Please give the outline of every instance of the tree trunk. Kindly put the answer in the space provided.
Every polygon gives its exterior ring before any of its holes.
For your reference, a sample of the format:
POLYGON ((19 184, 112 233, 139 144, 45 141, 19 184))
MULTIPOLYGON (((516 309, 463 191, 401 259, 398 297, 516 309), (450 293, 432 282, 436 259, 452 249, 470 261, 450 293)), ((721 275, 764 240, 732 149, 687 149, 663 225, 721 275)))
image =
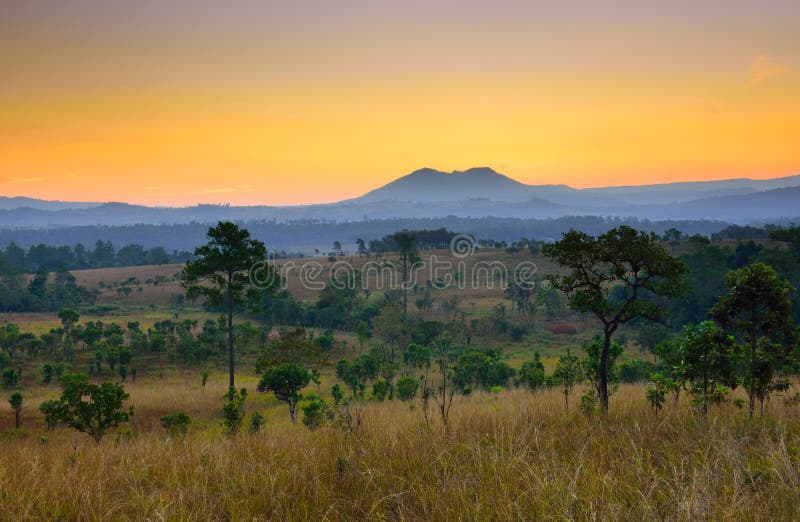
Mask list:
POLYGON ((233 333, 232 325, 233 309, 233 299, 231 293, 232 275, 228 274, 227 311, 227 324, 228 328, 227 337, 229 365, 229 387, 235 390, 234 365, 233 333))
POLYGON ((296 403, 290 402, 289 401, 289 405, 291 421, 294 425, 296 422, 296 403))
POLYGON ((756 347, 755 338, 751 342, 751 350, 750 373, 749 405, 749 416, 752 420, 754 414, 755 396, 756 396, 755 389, 755 355, 756 347))
POLYGON ((608 359, 611 343, 612 334, 608 331, 604 331, 604 342, 599 365, 599 373, 598 392, 601 408, 605 415, 608 411, 609 402, 608 385, 608 359))
POLYGON ((403 258, 403 279, 402 283, 403 293, 403 313, 404 319, 407 315, 407 259, 405 255, 403 258))

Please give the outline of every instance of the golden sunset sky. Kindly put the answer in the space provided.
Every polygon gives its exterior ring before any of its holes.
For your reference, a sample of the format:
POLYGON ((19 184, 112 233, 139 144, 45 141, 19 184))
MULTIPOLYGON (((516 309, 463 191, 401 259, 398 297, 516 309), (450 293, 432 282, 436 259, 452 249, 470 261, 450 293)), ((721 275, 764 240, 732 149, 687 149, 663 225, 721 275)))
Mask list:
POLYGON ((359 195, 423 166, 449 171, 486 165, 525 183, 563 183, 578 187, 746 177, 763 178, 800 174, 800 1, 752 2, 571 2, 495 1, 177 2, 0 1, 0 195, 84 201, 119 201, 163 205, 185 205, 203 202, 242 204, 290 204, 334 201, 359 195))

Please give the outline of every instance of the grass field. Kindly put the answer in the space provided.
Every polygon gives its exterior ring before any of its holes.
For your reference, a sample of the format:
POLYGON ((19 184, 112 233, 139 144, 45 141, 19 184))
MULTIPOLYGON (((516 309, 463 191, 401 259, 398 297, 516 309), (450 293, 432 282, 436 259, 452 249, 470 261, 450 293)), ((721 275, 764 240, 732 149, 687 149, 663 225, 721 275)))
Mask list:
MULTIPOLYGON (((529 520, 533 519, 650 520, 792 520, 800 517, 800 421, 797 408, 776 397, 767 405, 767 416, 748 421, 747 412, 730 405, 713 409, 706 419, 694 413, 684 397, 677 405, 669 401, 658 416, 646 405, 644 385, 621 385, 612 397, 609 416, 586 417, 579 411, 580 385, 570 395, 570 414, 564 412, 564 397, 557 388, 532 393, 521 388, 456 396, 447 431, 431 401, 427 423, 421 401, 356 402, 349 407, 349 422, 334 421, 314 430, 290 422, 288 407, 269 394, 257 393, 252 353, 249 349, 237 361, 237 387, 248 388, 244 427, 235 437, 226 433, 220 417, 228 377, 222 360, 193 368, 175 366, 158 354, 144 353, 136 357, 137 379, 124 382, 135 412, 132 422, 107 434, 98 446, 89 436, 61 426, 48 433, 38 405, 58 396, 59 388, 40 384, 39 360, 24 364, 22 430, 16 430, 10 404, 0 400, 0 520, 529 520), (160 425, 161 416, 185 411, 193 419, 186 436, 170 436, 160 425), (260 433, 248 433, 246 426, 254 412, 264 415, 267 424, 260 433), (201 371, 212 371, 207 386, 201 386, 201 371)), ((156 321, 216 318, 195 303, 175 301, 181 289, 173 277, 180 265, 77 271, 78 283, 100 291, 99 304, 115 305, 104 315, 84 315, 81 319, 119 323, 138 321, 146 329, 156 321), (139 281, 143 290, 124 297, 115 290, 130 277, 139 281), (143 283, 161 276, 159 286, 143 283)), ((595 322, 568 312, 559 316, 524 319, 535 326, 523 340, 483 339, 475 341, 502 350, 507 362, 516 369, 538 352, 549 374, 568 346, 581 355, 581 345, 597 331, 595 322)), ((432 291, 438 303, 456 296, 464 320, 485 318, 497 304, 511 305, 499 287, 468 287, 432 291)), ((60 324, 55 314, 3 314, 0 321, 16 323, 25 331, 41 334, 60 324)), ((499 260, 511 266, 531 255, 480 251, 463 268, 469 272, 476 262, 499 260)), ((334 332, 347 346, 333 354, 331 362, 358 354, 354 332, 334 332)), ((322 383, 304 389, 328 399, 335 379, 331 364, 322 370, 322 383)), ((313 303, 319 292, 301 285, 295 273, 288 281, 293 296, 313 303)), ((629 343, 620 361, 640 356, 635 343, 629 343)), ((436 309, 421 314, 428 319, 444 319, 443 312, 436 309)), ((553 268, 534 256, 541 276, 553 268)), ((366 260, 354 257, 352 264, 360 269, 366 260)), ((332 262, 315 258, 328 271, 332 262)), ((105 369, 102 379, 118 379, 105 369)))
MULTIPOLYGON (((301 424, 291 426, 286 406, 252 392, 246 410, 264 412, 268 423, 260 434, 223 435, 216 416, 225 384, 214 378, 204 391, 174 375, 161 383, 142 382, 128 386, 137 412, 131 435, 108 435, 98 447, 89 437, 60 427, 41 442, 42 422, 30 407, 23 421, 30 433, 0 443, 0 519, 38 518, 78 520, 184 520, 528 520, 532 519, 651 520, 791 520, 800 514, 800 424, 797 413, 776 400, 769 406, 769 418, 748 421, 745 413, 730 406, 704 419, 691 414, 686 404, 668 405, 658 418, 646 407, 641 386, 623 386, 613 397, 608 420, 563 413, 563 396, 554 390, 534 394, 521 390, 456 398, 451 415, 451 428, 446 435, 435 415, 427 428, 418 401, 412 408, 398 401, 363 405, 360 426, 352 433, 331 425, 311 432, 301 424), (162 413, 183 409, 195 419, 186 437, 170 438, 157 424, 162 413)), ((3 420, 11 418, 7 403, 0 410, 3 420)))

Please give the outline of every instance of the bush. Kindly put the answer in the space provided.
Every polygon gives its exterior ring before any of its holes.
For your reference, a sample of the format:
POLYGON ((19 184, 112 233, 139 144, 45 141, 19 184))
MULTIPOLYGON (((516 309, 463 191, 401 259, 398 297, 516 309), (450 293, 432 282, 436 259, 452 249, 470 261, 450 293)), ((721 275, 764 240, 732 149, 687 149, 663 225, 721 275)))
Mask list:
POLYGON ((586 389, 581 397, 580 404, 581 412, 586 416, 592 416, 597 408, 598 402, 596 392, 592 389, 586 389))
POLYGON ((372 388, 372 393, 373 397, 379 401, 385 400, 387 394, 389 389, 389 385, 387 381, 382 378, 374 380, 372 388))
POLYGON ((230 434, 235 434, 238 430, 244 417, 243 404, 246 398, 246 389, 242 389, 241 392, 237 392, 234 388, 230 388, 228 392, 225 396, 229 401, 223 406, 223 418, 226 429, 230 434))
POLYGON ((329 409, 327 403, 320 399, 315 399, 310 401, 302 406, 303 416, 302 423, 310 429, 315 429, 322 425, 325 419, 329 417, 329 409))
POLYGON ((331 390, 331 394, 335 404, 339 404, 344 397, 344 393, 341 388, 340 384, 334 384, 331 390))
POLYGON ((399 379, 396 384, 396 396, 402 401, 410 401, 416 396, 419 386, 417 380, 411 377, 404 377, 399 379))
POLYGON ((188 431, 188 427, 191 421, 189 416, 183 412, 180 412, 168 415, 161 418, 161 425, 168 431, 171 436, 183 435, 188 431))
POLYGON ((624 383, 634 383, 645 382, 649 380, 651 374, 656 371, 656 365, 651 362, 638 359, 632 359, 634 360, 627 361, 618 365, 617 370, 618 380, 624 383))
POLYGON ((254 412, 250 419, 249 430, 250 433, 256 433, 260 432, 263 428, 266 422, 264 416, 258 412, 254 412))

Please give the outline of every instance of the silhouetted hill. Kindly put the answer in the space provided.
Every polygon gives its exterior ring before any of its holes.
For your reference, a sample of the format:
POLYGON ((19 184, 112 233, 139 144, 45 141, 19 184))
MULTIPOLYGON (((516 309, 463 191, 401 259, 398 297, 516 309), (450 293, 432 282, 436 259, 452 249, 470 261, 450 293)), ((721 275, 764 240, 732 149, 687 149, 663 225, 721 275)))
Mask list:
POLYGON ((119 203, 73 203, 39 201, 26 198, 0 198, 0 228, 39 228, 73 226, 169 225, 187 223, 212 223, 219 220, 284 222, 310 220, 341 222, 376 219, 439 218, 450 216, 477 218, 485 217, 539 219, 581 215, 630 217, 662 220, 677 219, 711 219, 741 224, 793 217, 800 213, 800 176, 763 180, 737 179, 717 181, 660 184, 656 185, 576 189, 563 185, 526 185, 485 167, 447 173, 428 168, 418 170, 360 197, 336 203, 294 206, 251 206, 201 205, 186 207, 152 207, 119 203))

